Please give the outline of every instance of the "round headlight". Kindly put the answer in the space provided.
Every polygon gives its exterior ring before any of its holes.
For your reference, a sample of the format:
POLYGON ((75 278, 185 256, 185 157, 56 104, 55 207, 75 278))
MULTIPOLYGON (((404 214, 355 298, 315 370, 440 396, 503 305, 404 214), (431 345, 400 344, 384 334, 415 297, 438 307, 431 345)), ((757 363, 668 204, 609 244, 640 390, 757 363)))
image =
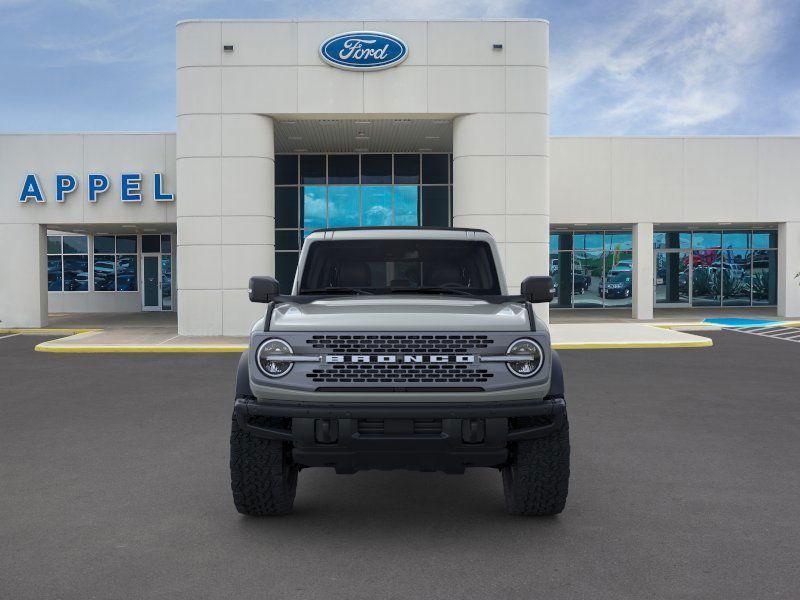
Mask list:
POLYGON ((540 344, 531 339, 525 338, 514 341, 508 348, 506 353, 512 355, 521 355, 525 357, 518 361, 510 361, 506 363, 508 368, 515 376, 527 378, 535 375, 542 367, 544 363, 544 353, 540 344))
POLYGON ((289 355, 293 354, 293 350, 289 344, 282 340, 273 338, 265 340, 259 347, 256 356, 256 361, 259 368, 264 374, 270 377, 280 377, 285 376, 291 369, 294 363, 290 362, 276 360, 272 357, 289 355))

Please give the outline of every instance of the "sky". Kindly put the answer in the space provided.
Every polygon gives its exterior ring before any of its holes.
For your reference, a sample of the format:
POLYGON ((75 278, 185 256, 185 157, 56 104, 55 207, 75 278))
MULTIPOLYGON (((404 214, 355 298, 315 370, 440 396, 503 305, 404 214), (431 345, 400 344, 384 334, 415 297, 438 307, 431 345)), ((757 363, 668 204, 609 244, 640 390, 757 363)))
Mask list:
POLYGON ((456 0, 282 1, 142 0, 126 2, 113 0, 0 0, 0 132, 79 131, 175 131, 175 23, 182 19, 221 18, 375 19, 380 18, 543 18, 550 21, 551 135, 631 135, 800 134, 800 0, 640 0, 636 1, 590 0, 456 0))

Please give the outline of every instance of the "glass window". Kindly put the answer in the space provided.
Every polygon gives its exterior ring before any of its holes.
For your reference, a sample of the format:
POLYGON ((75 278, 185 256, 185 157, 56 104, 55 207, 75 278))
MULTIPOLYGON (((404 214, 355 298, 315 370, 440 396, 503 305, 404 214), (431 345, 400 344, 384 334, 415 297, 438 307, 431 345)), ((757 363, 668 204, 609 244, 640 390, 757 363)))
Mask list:
POLYGON ((734 249, 723 251, 723 262, 715 267, 721 269, 722 303, 726 306, 749 306, 751 302, 751 252, 747 249, 734 249))
POLYGON ((298 182, 298 155, 279 155, 275 155, 275 181, 276 185, 296 185, 298 182))
POLYGON ((674 249, 687 248, 691 247, 691 232, 683 232, 671 231, 669 232, 658 232, 654 233, 654 248, 674 249))
POLYGON ((63 260, 63 273, 64 291, 88 291, 88 282, 89 278, 88 267, 88 257, 85 255, 64 255, 63 260))
POLYGON ((123 255, 117 257, 116 265, 117 273, 117 291, 137 291, 138 287, 137 282, 137 259, 136 255, 123 255))
POLYGON ((689 304, 689 268, 690 254, 687 250, 680 252, 655 252, 655 295, 657 304, 689 304))
POLYGON ((294 228, 298 227, 298 197, 297 188, 291 187, 289 188, 276 188, 275 193, 275 228, 294 228))
MULTIPOLYGON (((604 253, 601 249, 591 251, 575 251, 573 263, 573 306, 577 308, 597 308, 603 306, 602 286, 604 275, 604 253)), ((576 239, 579 234, 575 234, 576 239)))
POLYGON ((752 271, 753 305, 775 305, 777 302, 777 250, 754 249, 753 254, 752 271))
POLYGON ((47 254, 62 254, 61 236, 55 235, 47 235, 47 254))
POLYGON ((142 235, 142 253, 156 253, 160 252, 160 235, 142 235))
POLYGON ((134 235, 127 235, 125 236, 116 236, 116 254, 129 253, 137 253, 137 237, 134 235))
POLYGON ((719 306, 721 302, 721 252, 717 250, 694 250, 692 254, 692 306, 719 306))
POLYGON ((47 262, 48 270, 48 291, 62 291, 62 285, 63 281, 62 276, 62 258, 60 254, 56 256, 48 256, 47 262))
POLYGON ((111 254, 115 253, 115 236, 111 235, 106 236, 94 236, 94 253, 106 253, 111 254))
POLYGON ((591 232, 587 233, 577 232, 573 236, 574 250, 595 249, 603 249, 603 234, 600 232, 591 232))
POLYGON ((739 249, 751 248, 750 237, 750 231, 725 231, 722 235, 722 248, 739 249))
POLYGON ((169 234, 162 234, 161 237, 161 252, 168 254, 172 252, 171 235, 169 234))
POLYGON ((302 188, 303 200, 302 208, 303 212, 303 228, 311 230, 325 228, 326 222, 326 186, 306 186, 302 188))
POLYGON ((363 184, 388 184, 392 182, 392 154, 364 154, 361 158, 361 163, 362 175, 361 180, 363 184))
POLYGON ((279 289, 282 294, 287 294, 291 293, 294 278, 298 262, 299 254, 295 252, 280 252, 275 254, 276 272, 276 278, 279 283, 279 289))
POLYGON ((605 249, 618 251, 621 250, 632 250, 632 234, 629 232, 622 232, 610 233, 606 232, 605 237, 605 249))
POLYGON ((418 199, 419 191, 418 186, 407 186, 401 185, 394 188, 394 224, 401 226, 419 226, 419 221, 418 199))
POLYGON ((162 310, 172 310, 172 276, 171 272, 172 262, 172 257, 166 254, 162 256, 162 310))
POLYGON ((721 246, 721 232, 717 231, 697 231, 692 233, 692 247, 696 249, 719 249, 721 246))
POLYGON ((559 246, 559 234, 550 234, 549 239, 549 244, 550 254, 558 252, 559 246))
POLYGON ((633 255, 632 251, 614 249, 605 253, 605 275, 602 281, 602 295, 604 299, 604 307, 627 307, 632 305, 633 255))
POLYGON ((275 230, 275 250, 299 250, 298 231, 296 230, 275 230))
POLYGON ((326 184, 326 155, 300 155, 300 183, 305 185, 310 184, 326 184))
POLYGON ((420 180, 420 154, 398 154, 394 156, 394 182, 398 184, 418 184, 420 180))
POLYGON ((88 238, 84 235, 65 235, 63 238, 63 254, 86 254, 88 251, 88 238))
POLYGON ((448 226, 450 222, 449 215, 449 208, 448 187, 444 186, 422 186, 422 226, 440 226, 444 227, 448 226))
POLYGON ((422 165, 422 184, 448 184, 448 168, 449 156, 446 154, 423 154, 421 159, 422 165))
POLYGON ((94 254, 94 291, 115 291, 115 259, 114 255, 94 254))
POLYGON ((762 249, 777 248, 777 231, 753 231, 753 248, 762 249))
POLYGON ((328 184, 359 184, 359 155, 329 155, 328 160, 328 184))
POLYGON ((391 186, 362 186, 362 226, 370 227, 389 226, 392 224, 392 190, 391 186))
POLYGON ((359 224, 359 186, 329 186, 328 191, 328 227, 357 227, 359 224))

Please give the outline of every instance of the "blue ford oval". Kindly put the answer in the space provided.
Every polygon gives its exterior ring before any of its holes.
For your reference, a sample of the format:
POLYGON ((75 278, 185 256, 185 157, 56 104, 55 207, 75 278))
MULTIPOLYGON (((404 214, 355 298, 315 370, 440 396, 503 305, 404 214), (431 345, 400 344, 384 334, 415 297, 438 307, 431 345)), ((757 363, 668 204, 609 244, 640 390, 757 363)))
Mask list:
POLYGON ((407 57, 408 47, 401 39, 389 34, 370 31, 358 31, 339 34, 324 41, 320 47, 320 54, 323 60, 329 64, 339 68, 355 70, 376 70, 391 67, 400 63, 407 57))

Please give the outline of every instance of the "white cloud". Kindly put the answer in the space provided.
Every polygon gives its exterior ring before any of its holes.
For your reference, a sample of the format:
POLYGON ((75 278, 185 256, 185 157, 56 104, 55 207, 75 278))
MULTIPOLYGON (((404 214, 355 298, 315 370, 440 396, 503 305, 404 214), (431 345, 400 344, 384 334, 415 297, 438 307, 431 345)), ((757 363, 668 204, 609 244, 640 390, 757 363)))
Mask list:
POLYGON ((654 7, 641 4, 621 22, 611 24, 560 53, 555 51, 552 61, 552 92, 555 106, 565 106, 579 98, 581 102, 588 102, 587 94, 596 99, 595 105, 605 106, 595 115, 607 128, 618 134, 645 130, 664 133, 683 132, 728 116, 736 110, 747 95, 748 77, 760 62, 779 45, 782 20, 778 5, 770 0, 710 0, 702 2, 672 0, 654 7))

